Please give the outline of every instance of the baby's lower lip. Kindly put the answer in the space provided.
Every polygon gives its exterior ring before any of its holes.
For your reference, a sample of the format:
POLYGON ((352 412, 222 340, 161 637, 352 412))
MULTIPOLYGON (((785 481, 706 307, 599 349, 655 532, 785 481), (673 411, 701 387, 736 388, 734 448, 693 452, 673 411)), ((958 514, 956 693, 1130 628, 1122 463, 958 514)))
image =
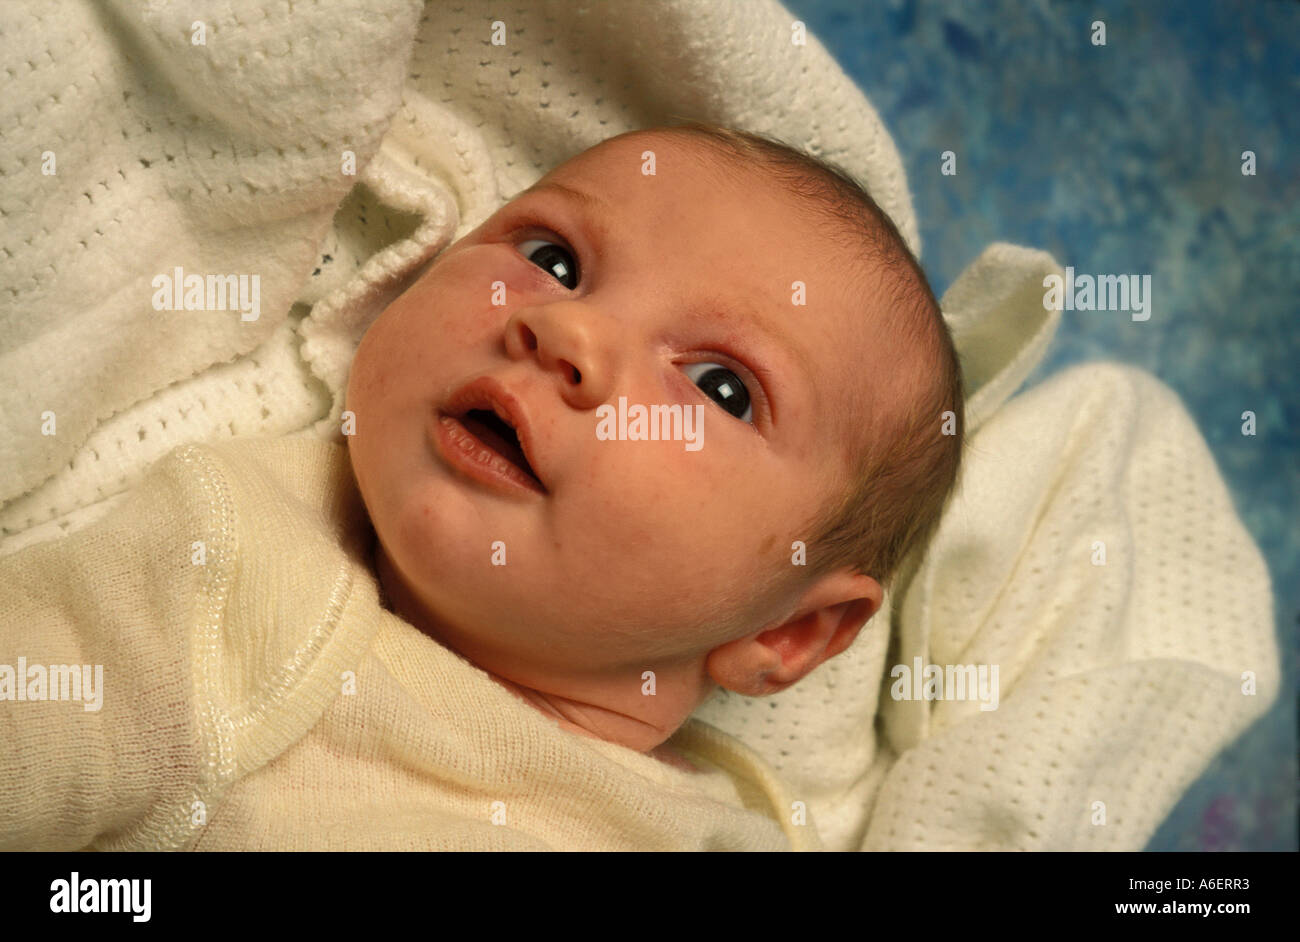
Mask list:
POLYGON ((523 495, 545 495, 546 491, 539 483, 476 437, 455 417, 435 412, 432 423, 431 436, 438 452, 447 464, 455 471, 477 483, 483 484, 498 492, 517 497, 523 495))

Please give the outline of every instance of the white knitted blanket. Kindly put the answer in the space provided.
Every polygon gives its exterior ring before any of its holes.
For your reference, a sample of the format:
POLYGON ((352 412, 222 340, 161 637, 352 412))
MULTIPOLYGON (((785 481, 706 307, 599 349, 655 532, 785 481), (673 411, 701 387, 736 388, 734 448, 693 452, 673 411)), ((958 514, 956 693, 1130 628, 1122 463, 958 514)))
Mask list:
MULTIPOLYGON (((358 0, 273 5, 250 0, 181 4, 83 0, 54 6, 5 4, 0 49, 7 72, 0 196, 0 553, 58 536, 98 517, 158 458, 179 444, 247 435, 336 436, 350 358, 364 329, 428 259, 558 162, 618 132, 688 117, 771 133, 839 163, 864 183, 919 253, 918 231, 897 150, 868 101, 774 0, 518 3, 501 12, 471 3, 358 0), (184 303, 184 275, 233 276, 224 304, 184 303)), ((1116 367, 1078 368, 1003 406, 1044 353, 1060 315, 1042 308, 1042 278, 1057 267, 1045 254, 993 245, 943 298, 971 388, 969 471, 935 546, 851 649, 786 693, 763 701, 721 695, 696 714, 751 744, 815 802, 827 847, 1141 848, 1184 787, 1276 695, 1278 669, 1266 568, 1238 520, 1204 443, 1174 396, 1149 377, 1116 367), (1000 664, 1000 706, 891 699, 889 666, 928 662, 1000 664), (1256 693, 1241 694, 1244 671, 1255 672, 1256 693), (1105 543, 1105 565, 1094 565, 1096 542, 1105 543)))

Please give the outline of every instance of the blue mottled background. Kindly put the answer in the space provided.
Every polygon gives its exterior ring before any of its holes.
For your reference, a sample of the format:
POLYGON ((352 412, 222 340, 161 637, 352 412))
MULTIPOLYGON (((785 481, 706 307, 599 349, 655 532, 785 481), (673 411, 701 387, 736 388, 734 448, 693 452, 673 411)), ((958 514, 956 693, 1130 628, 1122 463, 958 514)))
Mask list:
POLYGON ((1268 560, 1276 594, 1285 688, 1275 708, 1214 760, 1156 833, 1147 850, 1297 850, 1297 677, 1300 665, 1300 286, 1300 4, 1267 0, 1236 4, 1187 0, 1136 4, 991 0, 979 3, 906 0, 786 0, 787 7, 815 33, 876 106, 902 153, 920 222, 924 266, 939 296, 990 241, 1006 241, 1045 249, 1081 273, 1151 273, 1154 303, 1149 322, 1066 313, 1049 357, 1029 383, 1081 361, 1110 358, 1144 368, 1181 394, 1204 434, 1247 526, 1268 560), (957 176, 940 175, 940 153, 957 153, 957 176), (1257 413, 1257 436, 1241 435, 1241 412, 1257 413), (1257 176, 1242 175, 1242 151, 1256 153, 1257 176), (1090 43, 1095 19, 1106 25, 1106 46, 1090 43))

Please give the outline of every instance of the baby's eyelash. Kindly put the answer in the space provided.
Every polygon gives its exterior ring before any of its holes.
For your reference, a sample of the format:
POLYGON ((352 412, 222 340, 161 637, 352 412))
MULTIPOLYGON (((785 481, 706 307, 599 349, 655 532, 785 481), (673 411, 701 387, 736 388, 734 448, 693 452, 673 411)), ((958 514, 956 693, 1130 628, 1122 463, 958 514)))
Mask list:
POLYGON ((537 214, 523 213, 513 219, 508 226, 508 236, 516 244, 531 238, 543 238, 563 246, 579 261, 578 254, 571 241, 537 214))
POLYGON ((751 404, 754 409, 755 419, 761 418, 763 427, 770 427, 773 420, 773 412, 765 383, 774 375, 773 371, 757 366, 752 366, 727 350, 716 349, 694 356, 685 363, 718 362, 735 372, 744 381, 750 392, 751 404))

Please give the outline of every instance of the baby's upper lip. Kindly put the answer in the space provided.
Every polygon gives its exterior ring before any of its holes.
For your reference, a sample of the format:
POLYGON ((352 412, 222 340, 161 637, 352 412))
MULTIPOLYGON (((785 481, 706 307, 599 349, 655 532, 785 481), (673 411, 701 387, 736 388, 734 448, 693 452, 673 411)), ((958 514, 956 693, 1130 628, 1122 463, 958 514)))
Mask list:
POLYGON ((442 414, 458 418, 475 409, 490 410, 513 428, 519 440, 520 447, 534 474, 545 490, 549 491, 543 466, 539 464, 532 423, 528 409, 521 400, 502 383, 492 376, 481 376, 467 383, 452 393, 440 410, 442 414))

